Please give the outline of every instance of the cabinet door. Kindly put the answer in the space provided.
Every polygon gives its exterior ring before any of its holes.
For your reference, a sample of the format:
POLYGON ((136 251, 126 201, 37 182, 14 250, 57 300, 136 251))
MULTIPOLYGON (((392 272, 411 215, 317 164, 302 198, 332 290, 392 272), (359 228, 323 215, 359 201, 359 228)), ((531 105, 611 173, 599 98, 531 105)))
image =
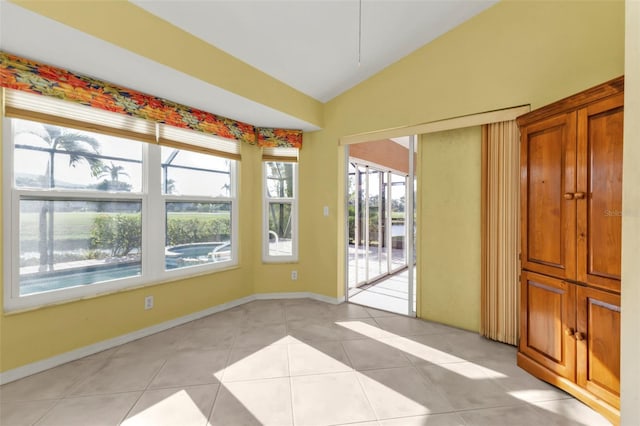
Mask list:
POLYGON ((523 272, 521 278, 521 334, 519 348, 520 352, 552 371, 570 380, 575 381, 575 342, 574 338, 575 326, 575 285, 553 278, 533 273, 523 272))
POLYGON ((618 295, 587 287, 579 287, 577 291, 577 327, 576 340, 577 368, 577 383, 598 397, 615 407, 619 409, 620 381, 620 296, 618 295))
POLYGON ((605 289, 620 291, 621 259, 622 187, 623 121, 623 93, 600 101, 578 111, 577 182, 577 280, 605 289))
POLYGON ((576 182, 576 112, 558 115, 521 128, 521 212, 522 218, 521 227, 521 258, 522 268, 537 272, 571 280, 575 280, 575 260, 576 204, 573 198, 576 182))

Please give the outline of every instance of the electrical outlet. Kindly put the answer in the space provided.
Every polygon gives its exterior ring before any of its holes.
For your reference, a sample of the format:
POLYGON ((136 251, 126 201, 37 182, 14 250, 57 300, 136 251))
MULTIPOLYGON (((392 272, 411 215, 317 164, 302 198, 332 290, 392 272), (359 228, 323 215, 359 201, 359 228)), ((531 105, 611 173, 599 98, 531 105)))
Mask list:
POLYGON ((296 280, 298 279, 298 274, 297 270, 292 270, 291 273, 291 280, 295 281, 296 280))
POLYGON ((145 310, 152 309, 154 306, 154 297, 152 296, 146 296, 144 302, 144 308, 145 310))

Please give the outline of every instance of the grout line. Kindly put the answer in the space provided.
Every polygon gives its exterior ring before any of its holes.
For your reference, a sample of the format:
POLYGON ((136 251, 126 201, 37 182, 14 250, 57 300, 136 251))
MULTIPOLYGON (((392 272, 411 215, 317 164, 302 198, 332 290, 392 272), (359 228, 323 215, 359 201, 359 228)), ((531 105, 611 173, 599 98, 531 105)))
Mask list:
POLYGON ((365 398, 371 410, 375 417, 377 423, 380 419, 381 421, 380 416, 371 402, 370 398, 365 389, 360 376, 361 376, 361 372, 360 374, 358 370, 354 371, 356 378, 356 379, 365 398))
POLYGON ((289 369, 288 380, 289 385, 290 389, 290 396, 291 418, 291 424, 295 426, 294 401, 293 392, 294 387, 293 386, 293 378, 291 374, 291 365, 290 367, 291 362, 290 349, 289 345, 287 345, 288 368, 289 369))
MULTIPOLYGON (((111 359, 107 358, 102 361, 102 365, 92 373, 89 373, 85 378, 81 378, 74 382, 66 392, 64 392, 61 399, 73 398, 77 396, 72 395, 73 391, 92 378, 96 376, 102 372, 110 361, 111 359)), ((69 364, 76 361, 71 361, 69 364)), ((79 359, 82 360, 83 358, 79 359)))
MULTIPOLYGON (((33 425, 37 425, 39 423, 57 406, 64 398, 60 398, 52 400, 53 402, 49 408, 33 423, 33 425)), ((30 402, 32 401, 27 401, 30 402)))
POLYGON ((217 387, 212 403, 211 407, 207 415, 206 421, 207 421, 206 425, 210 425, 210 419, 212 418, 217 399, 221 393, 223 386, 222 382, 220 382, 217 387))
POLYGON ((169 357, 166 357, 160 366, 155 372, 147 384, 144 390, 145 391, 149 390, 149 386, 152 384, 155 379, 159 374, 167 363, 169 359, 169 357))
MULTIPOLYGON (((129 408, 123 415, 118 423, 119 424, 123 423, 125 419, 127 419, 130 414, 135 406, 136 406, 146 391, 146 390, 142 391, 139 391, 140 393, 133 403, 129 408)), ((108 395, 114 395, 112 394, 114 393, 110 394, 108 395)))
POLYGON ((232 353, 235 348, 236 341, 239 333, 238 327, 235 323, 233 326, 235 332, 231 343, 229 346, 227 356, 225 361, 225 365, 223 369, 222 373, 218 379, 221 387, 223 384, 223 380, 226 373, 227 368, 228 368, 232 353))
POLYGON ((339 342, 345 355, 349 362, 349 366, 353 372, 357 371, 357 370, 354 365, 353 361, 346 348, 344 345, 344 341, 342 340, 339 341, 339 342))
MULTIPOLYGON (((288 379, 290 390, 291 424, 295 425, 294 403, 293 392, 293 378, 291 374, 291 360, 290 347, 292 343, 288 341, 287 346, 287 359, 288 379)), ((282 304, 282 309, 284 318, 285 332, 285 337, 291 337, 289 331, 289 327, 287 315, 287 309, 285 304, 282 304)))

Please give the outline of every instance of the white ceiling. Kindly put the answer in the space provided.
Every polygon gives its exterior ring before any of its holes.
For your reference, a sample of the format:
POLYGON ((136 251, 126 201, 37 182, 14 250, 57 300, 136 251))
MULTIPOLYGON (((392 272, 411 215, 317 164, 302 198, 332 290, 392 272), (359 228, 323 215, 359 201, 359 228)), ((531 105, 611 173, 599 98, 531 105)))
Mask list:
MULTIPOLYGON (((136 5, 215 46, 313 98, 326 102, 492 5, 498 0, 362 0, 362 13, 360 65, 358 59, 359 0, 354 0, 130 0, 136 5)), ((260 126, 317 130, 316 126, 237 95, 34 13, 6 1, 0 0, 0 49, 78 72, 218 114, 260 126)))
POLYGON ((362 0, 362 13, 360 66, 358 66, 359 0, 304 0, 212 1, 190 0, 175 1, 157 0, 130 0, 135 4, 316 99, 324 103, 468 19, 494 3, 490 1, 378 0, 362 0))

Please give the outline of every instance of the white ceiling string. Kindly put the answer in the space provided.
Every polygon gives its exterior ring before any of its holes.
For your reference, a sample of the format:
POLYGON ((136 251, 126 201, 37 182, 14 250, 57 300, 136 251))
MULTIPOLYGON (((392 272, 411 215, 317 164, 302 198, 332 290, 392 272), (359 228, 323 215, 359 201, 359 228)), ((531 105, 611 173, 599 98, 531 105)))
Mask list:
POLYGON ((360 67, 361 63, 361 56, 362 34, 362 0, 359 0, 358 15, 359 13, 358 30, 358 67, 360 67))

